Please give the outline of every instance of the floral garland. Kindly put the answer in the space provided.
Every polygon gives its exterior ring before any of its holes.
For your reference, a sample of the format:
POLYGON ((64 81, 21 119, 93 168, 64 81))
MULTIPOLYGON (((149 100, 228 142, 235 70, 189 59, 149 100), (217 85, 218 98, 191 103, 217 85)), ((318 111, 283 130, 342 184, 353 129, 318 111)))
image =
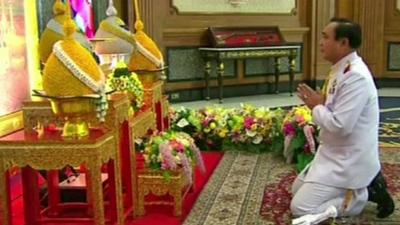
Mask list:
POLYGON ((134 102, 133 107, 134 111, 136 111, 142 107, 144 103, 144 88, 136 73, 132 72, 129 72, 124 62, 119 62, 113 73, 109 77, 107 83, 110 88, 119 91, 125 92, 132 95, 131 97, 134 98, 134 102))
MULTIPOLYGON (((53 51, 55 55, 67 68, 75 77, 88 87, 94 92, 98 94, 99 96, 98 100, 95 102, 97 115, 96 115, 99 120, 103 122, 105 121, 105 118, 108 107, 105 90, 104 79, 97 82, 94 80, 73 61, 64 50, 61 45, 61 41, 59 41, 53 45, 53 51)), ((101 75, 102 79, 104 76, 103 72, 99 68, 99 72, 102 76, 101 75)))

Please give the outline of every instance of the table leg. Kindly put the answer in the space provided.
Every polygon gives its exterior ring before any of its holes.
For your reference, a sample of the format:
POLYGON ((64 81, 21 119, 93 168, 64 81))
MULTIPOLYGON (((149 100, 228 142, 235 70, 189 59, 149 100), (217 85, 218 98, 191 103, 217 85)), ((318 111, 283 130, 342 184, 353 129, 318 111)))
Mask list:
POLYGON ((123 211, 124 211, 122 203, 122 195, 121 176, 120 169, 117 160, 110 160, 108 163, 108 172, 109 190, 109 194, 111 213, 111 217, 113 222, 116 221, 116 224, 123 224, 124 220, 124 215, 123 211))
POLYGON ((136 215, 139 216, 143 216, 145 213, 144 199, 147 193, 149 193, 149 192, 144 184, 145 183, 144 178, 139 177, 138 180, 138 187, 140 186, 143 188, 138 189, 137 204, 137 208, 136 215))
POLYGON ((174 190, 170 190, 170 194, 173 196, 174 200, 174 216, 179 217, 182 215, 182 200, 183 202, 182 195, 182 187, 178 185, 177 188, 175 183, 174 187, 176 187, 174 190))
POLYGON ((275 93, 277 94, 279 93, 279 89, 278 87, 279 83, 280 69, 280 59, 279 57, 275 57, 274 59, 275 73, 275 93))
POLYGON ((24 210, 25 221, 27 225, 34 225, 39 224, 40 212, 39 190, 38 187, 38 175, 36 171, 32 168, 28 166, 21 168, 21 175, 23 188, 23 192, 24 210))
POLYGON ((206 61, 205 66, 205 78, 206 94, 205 99, 208 100, 210 99, 210 93, 209 80, 211 72, 211 63, 210 61, 206 61))
POLYGON ((48 193, 49 213, 50 216, 55 217, 59 214, 58 209, 57 210, 60 201, 60 197, 59 180, 59 174, 57 170, 49 170, 47 174, 47 181, 48 193))
POLYGON ((104 225, 105 223, 104 210, 103 191, 101 179, 101 161, 99 158, 95 158, 88 162, 87 179, 87 187, 88 197, 87 195, 89 207, 93 209, 94 224, 99 225, 104 225))
MULTIPOLYGON (((132 194, 131 192, 133 204, 134 209, 133 210, 133 217, 135 217, 137 209, 138 209, 137 205, 138 201, 137 198, 138 194, 137 177, 137 169, 136 156, 135 145, 133 141, 133 137, 128 139, 131 147, 129 148, 130 152, 131 165, 130 169, 130 173, 128 173, 131 177, 131 187, 132 194)), ((129 132, 128 134, 130 135, 131 133, 129 132)), ((128 176, 126 173, 125 176, 128 176)))
POLYGON ((294 75, 295 65, 295 61, 294 56, 295 58, 295 53, 296 52, 292 51, 289 57, 289 82, 290 88, 289 86, 290 96, 293 96, 293 91, 294 75))
POLYGON ((9 187, 9 178, 10 174, 9 173, 6 169, 3 164, 0 164, 0 177, 1 175, 0 182, 0 212, 1 224, 6 225, 11 225, 12 223, 12 216, 11 199, 9 187))
POLYGON ((224 68, 224 64, 222 60, 219 60, 217 61, 218 65, 218 71, 217 69, 218 81, 219 97, 219 103, 223 103, 223 82, 224 68))
POLYGON ((131 208, 134 210, 135 199, 134 198, 135 185, 132 178, 132 168, 136 168, 136 161, 134 152, 134 146, 131 139, 130 134, 129 128, 130 129, 128 121, 124 121, 121 125, 119 134, 120 138, 119 147, 120 151, 121 173, 123 188, 125 188, 125 196, 124 203, 126 203, 127 208, 131 208))
POLYGON ((157 127, 158 131, 164 131, 163 123, 162 110, 161 100, 157 102, 156 101, 155 106, 156 117, 157 127))

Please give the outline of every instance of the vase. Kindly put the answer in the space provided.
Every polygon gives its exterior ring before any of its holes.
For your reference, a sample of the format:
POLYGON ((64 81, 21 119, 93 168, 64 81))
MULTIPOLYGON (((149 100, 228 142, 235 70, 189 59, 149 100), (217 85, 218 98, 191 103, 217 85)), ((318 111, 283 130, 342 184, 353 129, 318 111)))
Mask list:
POLYGON ((95 110, 94 98, 74 97, 66 98, 50 99, 52 109, 55 114, 63 118, 64 122, 62 136, 65 138, 74 138, 79 139, 85 137, 89 135, 89 128, 88 121, 89 117, 95 110))

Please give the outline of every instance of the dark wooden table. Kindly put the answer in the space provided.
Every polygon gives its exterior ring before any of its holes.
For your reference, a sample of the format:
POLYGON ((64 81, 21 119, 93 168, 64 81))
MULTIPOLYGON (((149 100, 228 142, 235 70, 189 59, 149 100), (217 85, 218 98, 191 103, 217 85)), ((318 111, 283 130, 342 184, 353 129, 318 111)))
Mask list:
POLYGON ((223 95, 223 86, 224 66, 223 59, 240 59, 263 58, 274 58, 275 74, 275 92, 279 94, 279 88, 278 88, 280 72, 280 62, 281 58, 288 58, 289 62, 288 68, 289 70, 290 91, 290 95, 292 95, 293 89, 294 74, 295 62, 295 58, 299 53, 301 46, 297 45, 285 45, 281 46, 255 47, 224 48, 220 48, 204 47, 199 48, 201 56, 206 62, 205 69, 206 100, 210 99, 209 79, 211 71, 211 61, 214 60, 217 62, 217 73, 219 96, 219 102, 222 103, 223 95))

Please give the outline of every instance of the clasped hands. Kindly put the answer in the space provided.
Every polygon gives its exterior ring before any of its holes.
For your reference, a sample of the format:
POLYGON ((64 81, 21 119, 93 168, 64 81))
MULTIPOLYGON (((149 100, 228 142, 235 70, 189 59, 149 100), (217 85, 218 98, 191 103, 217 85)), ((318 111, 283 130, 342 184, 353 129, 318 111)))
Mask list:
POLYGON ((304 102, 306 106, 312 110, 315 106, 322 104, 324 104, 325 100, 323 95, 320 91, 316 91, 307 85, 303 83, 301 83, 297 88, 297 94, 300 99, 304 102))

